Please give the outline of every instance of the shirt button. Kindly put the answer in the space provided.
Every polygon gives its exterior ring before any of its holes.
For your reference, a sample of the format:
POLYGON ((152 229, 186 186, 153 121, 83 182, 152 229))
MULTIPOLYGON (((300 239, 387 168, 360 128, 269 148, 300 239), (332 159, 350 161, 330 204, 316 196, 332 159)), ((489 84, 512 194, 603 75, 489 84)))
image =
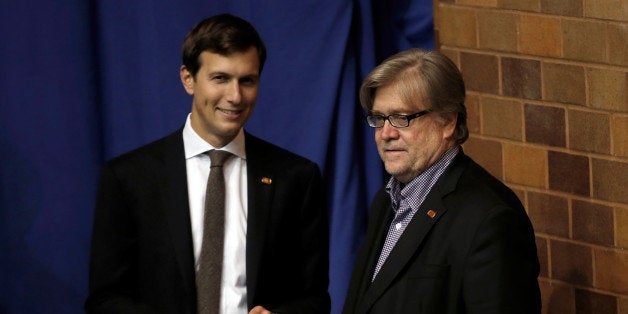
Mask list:
POLYGON ((401 223, 397 223, 395 226, 396 230, 399 230, 402 226, 402 224, 401 223))

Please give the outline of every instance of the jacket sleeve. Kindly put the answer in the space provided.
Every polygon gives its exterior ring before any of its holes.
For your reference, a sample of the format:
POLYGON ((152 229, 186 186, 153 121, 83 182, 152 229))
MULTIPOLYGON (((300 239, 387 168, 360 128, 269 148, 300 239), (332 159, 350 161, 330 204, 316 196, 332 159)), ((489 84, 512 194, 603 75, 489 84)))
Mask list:
POLYGON ((533 230, 528 218, 521 212, 505 207, 501 207, 490 211, 478 227, 473 238, 465 265, 462 286, 463 299, 467 313, 540 313, 541 309, 540 293, 537 279, 539 272, 539 267, 533 230))
POLYGON ((137 262, 135 258, 137 250, 137 241, 133 219, 129 204, 129 197, 125 193, 117 177, 109 167, 105 166, 101 172, 94 218, 90 255, 89 294, 85 304, 85 310, 89 313, 142 313, 149 312, 148 307, 134 300, 138 292, 133 279, 137 277, 137 262))
POLYGON ((275 313, 292 313, 301 314, 329 313, 331 305, 328 289, 329 279, 328 275, 329 261, 329 242, 326 200, 322 178, 317 166, 312 165, 304 175, 307 179, 304 190, 300 196, 299 209, 299 234, 294 235, 300 243, 296 249, 296 253, 300 264, 298 276, 302 292, 300 296, 277 306, 271 310, 275 313))

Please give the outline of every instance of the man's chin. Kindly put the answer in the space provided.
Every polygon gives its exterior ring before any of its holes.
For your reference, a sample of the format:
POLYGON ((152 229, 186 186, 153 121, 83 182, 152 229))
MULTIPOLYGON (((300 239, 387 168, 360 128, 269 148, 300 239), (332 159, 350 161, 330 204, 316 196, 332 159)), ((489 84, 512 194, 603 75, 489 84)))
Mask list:
POLYGON ((385 165, 385 168, 386 172, 401 182, 406 183, 413 179, 417 174, 412 173, 409 169, 403 169, 399 166, 394 167, 390 165, 388 166, 385 165))
POLYGON ((237 135, 237 134, 243 126, 243 124, 239 122, 226 122, 221 125, 219 131, 221 134, 228 135, 237 135))
POLYGON ((238 133, 240 129, 240 128, 236 129, 228 129, 221 132, 220 136, 223 138, 229 138, 233 139, 238 133))
POLYGON ((389 166, 385 166, 385 168, 386 172, 395 177, 402 174, 402 173, 398 167, 389 166))

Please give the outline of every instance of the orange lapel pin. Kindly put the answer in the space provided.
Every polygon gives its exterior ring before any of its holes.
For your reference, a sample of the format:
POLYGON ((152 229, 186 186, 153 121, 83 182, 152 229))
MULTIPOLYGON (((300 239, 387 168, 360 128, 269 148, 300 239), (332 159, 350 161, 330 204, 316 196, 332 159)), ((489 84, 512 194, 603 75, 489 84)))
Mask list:
POLYGON ((427 211, 427 215, 431 218, 434 218, 436 216, 436 212, 435 211, 430 209, 430 210, 427 211))
POLYGON ((263 184, 270 185, 272 184, 272 179, 267 177, 262 177, 261 181, 263 184))

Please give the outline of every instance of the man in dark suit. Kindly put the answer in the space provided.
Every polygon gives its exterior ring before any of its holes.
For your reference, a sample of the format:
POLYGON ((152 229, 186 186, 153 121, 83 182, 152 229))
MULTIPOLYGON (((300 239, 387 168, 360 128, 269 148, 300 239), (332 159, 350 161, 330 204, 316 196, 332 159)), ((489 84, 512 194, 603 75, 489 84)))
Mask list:
POLYGON ((374 69, 363 82, 360 93, 361 105, 368 111, 367 122, 375 131, 375 140, 386 170, 391 176, 387 185, 375 196, 365 240, 356 261, 343 311, 347 314, 360 313, 439 313, 540 313, 540 294, 537 279, 539 268, 533 229, 523 207, 515 194, 464 154, 460 145, 467 139, 465 89, 461 75, 454 63, 440 53, 411 49, 393 56, 374 69))
POLYGON ((232 153, 223 166, 225 186, 224 251, 219 288, 219 302, 214 302, 211 313, 327 313, 331 310, 328 292, 328 239, 325 200, 320 171, 314 163, 244 132, 243 126, 253 111, 258 92, 259 78, 266 56, 265 47, 257 32, 249 23, 235 16, 224 14, 203 20, 187 35, 183 45, 183 64, 179 73, 186 92, 192 96, 192 109, 183 128, 164 138, 118 157, 107 163, 102 172, 97 201, 91 251, 89 293, 85 308, 90 313, 197 313, 197 303, 200 298, 196 274, 202 261, 204 222, 205 193, 211 164, 207 151, 218 150, 232 153))

